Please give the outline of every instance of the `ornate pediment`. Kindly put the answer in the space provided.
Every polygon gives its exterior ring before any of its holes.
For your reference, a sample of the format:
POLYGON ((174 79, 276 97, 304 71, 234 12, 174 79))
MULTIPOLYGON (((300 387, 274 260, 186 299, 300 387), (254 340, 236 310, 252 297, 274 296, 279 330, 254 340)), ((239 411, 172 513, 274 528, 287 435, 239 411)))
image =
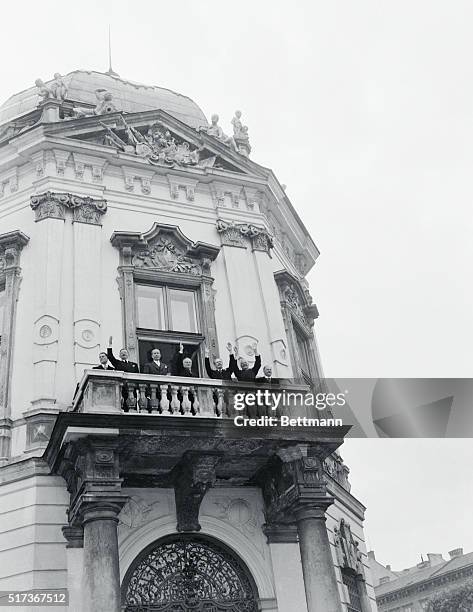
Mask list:
POLYGON ((195 275, 210 275, 210 263, 218 256, 219 248, 215 246, 200 242, 194 243, 182 233, 180 227, 155 223, 149 231, 143 234, 120 232, 115 232, 111 238, 112 244, 121 250, 122 265, 132 265, 135 269, 152 270, 173 273, 181 273, 195 275))
POLYGON ((304 323, 309 327, 313 326, 315 320, 318 316, 318 311, 316 306, 313 301, 308 289, 303 287, 300 281, 284 269, 284 271, 276 272, 274 275, 279 290, 281 302, 284 305, 304 323))
POLYGON ((253 175, 258 166, 224 143, 207 131, 207 126, 197 130, 186 125, 163 111, 159 110, 132 114, 116 112, 108 114, 71 118, 49 126, 47 131, 48 135, 68 138, 96 145, 109 147, 121 154, 134 156, 152 166, 167 168, 215 168, 241 173, 249 173, 249 164, 253 175))

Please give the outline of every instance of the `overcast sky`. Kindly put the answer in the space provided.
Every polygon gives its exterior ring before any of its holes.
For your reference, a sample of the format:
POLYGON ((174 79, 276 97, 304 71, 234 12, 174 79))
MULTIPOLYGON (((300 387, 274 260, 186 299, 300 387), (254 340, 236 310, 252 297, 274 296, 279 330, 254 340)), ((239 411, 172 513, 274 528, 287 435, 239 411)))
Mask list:
MULTIPOLYGON (((473 98, 473 5, 470 1, 388 0, 270 2, 266 0, 232 2, 182 0, 178 3, 81 0, 75 4, 45 0, 36 3, 8 2, 2 6, 0 53, 2 59, 1 100, 31 85, 38 76, 48 81, 56 70, 64 74, 77 68, 107 70, 108 24, 112 25, 114 70, 127 79, 167 87, 192 97, 208 116, 217 111, 227 133, 234 110, 240 108, 250 133, 254 160, 273 168, 322 253, 309 279, 321 315, 316 326, 325 373, 334 377, 367 376, 452 377, 472 375, 472 304, 473 98)), ((460 510, 456 501, 435 519, 434 490, 442 501, 450 498, 450 475, 464 475, 454 462, 459 453, 471 466, 470 441, 457 451, 458 439, 442 455, 446 477, 437 479, 431 466, 439 461, 438 442, 422 442, 422 453, 398 442, 353 441, 350 457, 354 490, 370 505, 367 530, 373 545, 386 561, 402 567, 417 560, 415 552, 456 546, 471 540, 469 525, 454 520, 460 510), (417 513, 404 537, 395 537, 393 528, 414 505, 417 513), (392 487, 384 474, 399 478, 392 487), (440 543, 442 531, 450 536, 440 543)), ((465 488, 472 488, 465 472, 465 488)))

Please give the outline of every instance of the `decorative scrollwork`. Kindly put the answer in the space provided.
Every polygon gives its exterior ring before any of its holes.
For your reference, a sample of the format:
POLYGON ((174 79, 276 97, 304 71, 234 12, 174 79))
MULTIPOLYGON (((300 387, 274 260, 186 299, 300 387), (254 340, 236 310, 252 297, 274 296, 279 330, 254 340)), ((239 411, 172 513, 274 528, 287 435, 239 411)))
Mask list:
POLYGON ((224 547, 214 542, 188 535, 180 535, 170 537, 147 550, 139 557, 125 578, 123 589, 123 611, 128 612, 143 612, 148 610, 174 612, 186 612, 190 610, 197 612, 254 612, 258 610, 257 595, 247 570, 239 560, 224 547))
POLYGON ((139 251, 133 258, 133 265, 137 267, 154 268, 172 272, 183 272, 198 275, 202 273, 201 266, 196 260, 186 256, 178 248, 174 243, 169 240, 164 239, 155 243, 150 249, 139 251))
POLYGON ((30 202, 31 208, 36 212, 36 222, 46 218, 52 218, 65 219, 65 208, 73 210, 73 217, 75 222, 79 222, 99 225, 102 215, 107 211, 107 204, 106 200, 93 198, 88 196, 79 196, 67 193, 57 193, 48 191, 44 193, 32 196, 30 202))

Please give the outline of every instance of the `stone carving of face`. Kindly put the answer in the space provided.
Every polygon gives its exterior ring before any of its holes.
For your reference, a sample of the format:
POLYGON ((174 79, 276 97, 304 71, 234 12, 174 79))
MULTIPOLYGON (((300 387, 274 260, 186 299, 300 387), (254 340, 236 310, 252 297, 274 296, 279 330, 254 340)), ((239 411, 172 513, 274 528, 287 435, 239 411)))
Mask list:
POLYGON ((217 114, 213 114, 211 118, 211 121, 213 125, 216 125, 218 123, 219 119, 219 115, 217 114))
POLYGON ((107 363, 108 359, 107 354, 104 352, 100 352, 99 354, 99 358, 100 364, 104 365, 107 363))
POLYGON ((189 370, 190 372, 192 365, 192 360, 189 358, 185 358, 183 361, 183 365, 184 369, 189 370))
POLYGON ((151 353, 152 359, 152 360, 159 361, 161 358, 161 353, 159 349, 153 349, 151 353))
POLYGON ((119 356, 121 360, 127 360, 128 358, 128 353, 127 349, 123 348, 122 348, 119 353, 119 356))
POLYGON ((244 359, 241 359, 240 364, 240 369, 243 370, 247 370, 249 367, 248 361, 244 359))
POLYGON ((264 366, 263 370, 265 377, 269 377, 268 378, 272 376, 272 367, 267 365, 265 366, 264 366))
POLYGON ((222 359, 218 358, 215 361, 216 368, 219 370, 223 368, 223 363, 222 359))

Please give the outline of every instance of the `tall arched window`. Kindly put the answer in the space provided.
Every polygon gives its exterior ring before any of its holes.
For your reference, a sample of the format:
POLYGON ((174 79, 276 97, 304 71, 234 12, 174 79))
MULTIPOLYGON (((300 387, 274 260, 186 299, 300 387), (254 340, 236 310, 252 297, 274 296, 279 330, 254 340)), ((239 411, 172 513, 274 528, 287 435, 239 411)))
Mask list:
POLYGON ((224 544, 213 539, 193 534, 176 534, 162 539, 146 548, 131 565, 124 579, 122 587, 122 609, 126 612, 138 612, 149 608, 156 611, 177 612, 186 612, 190 610, 197 612, 255 612, 259 609, 257 591, 255 584, 245 564, 224 544))

